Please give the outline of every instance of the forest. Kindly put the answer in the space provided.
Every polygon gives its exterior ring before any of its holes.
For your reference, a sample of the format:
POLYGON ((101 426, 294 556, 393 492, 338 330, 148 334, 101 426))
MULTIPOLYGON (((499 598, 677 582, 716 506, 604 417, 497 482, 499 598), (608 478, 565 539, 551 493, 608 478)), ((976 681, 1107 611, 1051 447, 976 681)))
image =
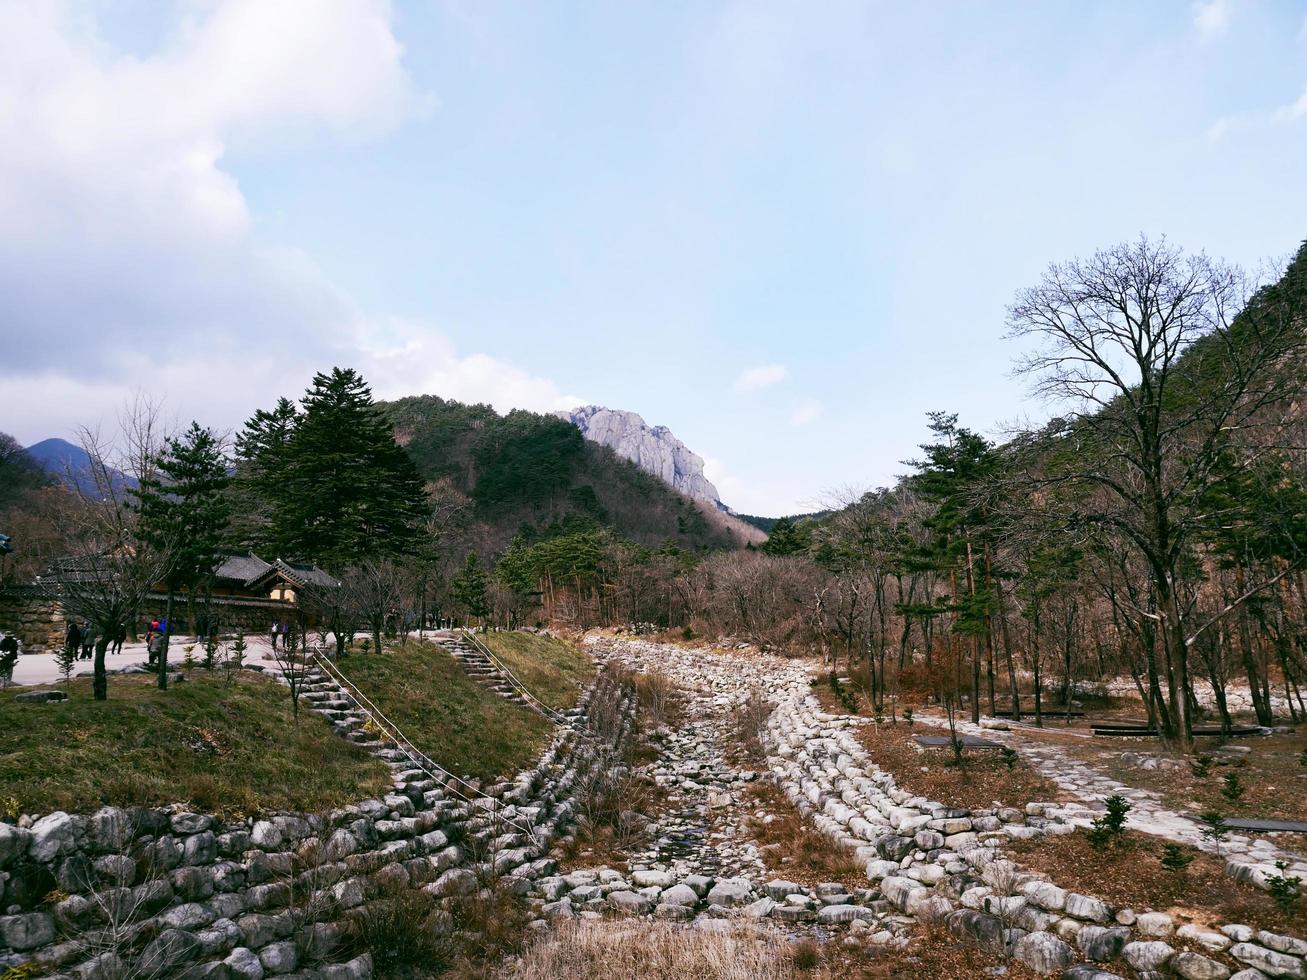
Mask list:
POLYGON ((152 581, 197 595, 222 554, 241 548, 318 563, 355 588, 330 599, 332 619, 366 621, 377 636, 438 615, 505 627, 547 622, 741 638, 768 650, 814 654, 864 675, 876 711, 893 715, 904 689, 926 689, 937 702, 979 718, 982 707, 1043 716, 1071 703, 1083 686, 1127 677, 1167 740, 1185 746, 1203 712, 1195 691, 1210 685, 1219 722, 1231 723, 1224 692, 1246 685, 1259 722, 1307 716, 1307 458, 1302 407, 1307 246, 1272 283, 1257 285, 1231 266, 1142 238, 1051 268, 1037 284, 1018 293, 1008 312, 1008 333, 1024 353, 1017 370, 1049 410, 1041 426, 991 439, 946 410, 923 419, 923 443, 897 484, 832 500, 818 515, 770 521, 766 543, 744 549, 711 515, 554 417, 468 406, 428 394, 377 404, 363 378, 347 368, 320 374, 298 404, 283 397, 228 440, 197 422, 181 433, 162 432, 157 407, 137 403, 113 444, 83 439, 99 475, 90 494, 47 481, 10 438, 4 442, 0 524, 22 545, 3 565, 7 582, 25 582, 68 555, 121 583, 114 608, 93 614, 119 617, 152 581))

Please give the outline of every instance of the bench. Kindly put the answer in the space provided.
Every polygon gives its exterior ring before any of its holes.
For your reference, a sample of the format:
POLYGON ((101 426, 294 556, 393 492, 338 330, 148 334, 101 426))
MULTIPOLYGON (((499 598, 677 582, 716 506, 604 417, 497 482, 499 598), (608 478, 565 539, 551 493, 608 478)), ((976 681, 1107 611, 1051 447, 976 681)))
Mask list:
MULTIPOLYGON (((958 741, 963 748, 984 749, 999 749, 1004 748, 1001 744, 988 739, 970 735, 958 735, 958 741)), ((951 747, 951 739, 947 736, 925 735, 918 735, 913 738, 918 744, 925 748, 942 747, 951 747)))

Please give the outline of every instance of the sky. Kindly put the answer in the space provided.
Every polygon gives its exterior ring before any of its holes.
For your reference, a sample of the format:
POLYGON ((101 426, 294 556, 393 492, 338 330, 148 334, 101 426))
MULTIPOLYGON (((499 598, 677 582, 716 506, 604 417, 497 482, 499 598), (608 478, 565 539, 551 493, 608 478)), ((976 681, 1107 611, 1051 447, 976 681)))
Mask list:
POLYGON ((1307 3, 1250 0, 949 3, 820 2, 498 3, 491 0, 0 0, 0 426, 25 444, 111 421, 137 391, 162 399, 172 417, 229 430, 333 365, 358 367, 380 398, 422 393, 542 411, 591 403, 638 412, 702 454, 727 504, 769 516, 812 509, 839 491, 890 484, 926 436, 927 411, 957 411, 963 425, 994 435, 1046 412, 1010 368, 1021 349, 1004 338, 1005 307, 1049 265, 1146 233, 1259 270, 1286 257, 1307 235, 1307 3))

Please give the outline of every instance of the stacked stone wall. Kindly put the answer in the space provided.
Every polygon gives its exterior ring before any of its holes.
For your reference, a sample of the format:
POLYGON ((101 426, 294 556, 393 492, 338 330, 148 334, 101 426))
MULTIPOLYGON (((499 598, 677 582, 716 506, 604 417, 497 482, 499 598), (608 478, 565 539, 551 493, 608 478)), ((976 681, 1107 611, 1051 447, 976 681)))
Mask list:
MULTIPOLYGON (((83 980, 109 980, 125 975, 249 979, 271 976, 354 980, 372 975, 371 957, 347 946, 351 925, 377 897, 395 888, 418 888, 442 900, 469 894, 492 880, 521 894, 558 869, 547 850, 572 822, 578 788, 595 767, 610 765, 613 748, 588 734, 578 711, 572 725, 561 727, 536 765, 480 793, 418 761, 406 761, 394 742, 377 751, 394 771, 394 792, 326 813, 275 813, 236 820, 181 807, 106 807, 84 816, 62 812, 0 825, 0 966, 83 980)), ((634 704, 630 692, 616 696, 624 733, 629 731, 634 704)), ((582 702, 583 709, 611 678, 603 674, 582 702)))

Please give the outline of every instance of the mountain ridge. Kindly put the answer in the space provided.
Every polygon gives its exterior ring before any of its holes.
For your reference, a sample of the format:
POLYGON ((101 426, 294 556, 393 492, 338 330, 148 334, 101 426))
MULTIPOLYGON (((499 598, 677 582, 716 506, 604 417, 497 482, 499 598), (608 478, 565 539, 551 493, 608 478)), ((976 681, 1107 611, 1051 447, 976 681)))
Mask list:
POLYGON ((710 502, 723 511, 731 512, 721 499, 719 491, 704 473, 705 460, 691 450, 665 425, 650 426, 639 413, 592 404, 569 410, 559 410, 552 414, 576 426, 586 439, 605 446, 678 491, 694 499, 710 502))

